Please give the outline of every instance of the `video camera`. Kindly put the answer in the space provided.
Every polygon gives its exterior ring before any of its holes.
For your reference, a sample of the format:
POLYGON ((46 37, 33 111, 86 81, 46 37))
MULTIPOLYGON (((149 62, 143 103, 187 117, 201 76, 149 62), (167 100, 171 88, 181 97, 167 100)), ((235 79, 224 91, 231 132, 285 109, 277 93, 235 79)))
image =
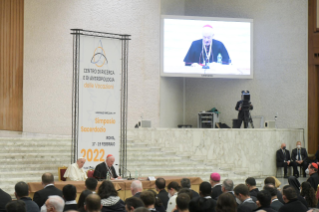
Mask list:
POLYGON ((241 98, 242 100, 241 109, 245 111, 249 111, 251 109, 250 94, 248 90, 246 91, 243 90, 242 93, 241 98))

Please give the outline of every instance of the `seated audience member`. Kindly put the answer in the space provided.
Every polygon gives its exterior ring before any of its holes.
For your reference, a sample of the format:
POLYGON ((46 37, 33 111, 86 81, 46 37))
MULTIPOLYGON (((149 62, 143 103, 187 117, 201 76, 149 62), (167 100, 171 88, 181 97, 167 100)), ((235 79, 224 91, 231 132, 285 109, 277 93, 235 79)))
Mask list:
POLYGON ((276 161, 277 167, 284 167, 284 178, 288 178, 287 173, 287 167, 289 166, 293 166, 293 175, 297 175, 298 172, 296 163, 290 160, 290 154, 289 150, 286 149, 286 144, 282 142, 281 147, 276 153, 276 161))
POLYGON ((175 208, 176 204, 176 198, 178 193, 181 188, 177 182, 174 181, 170 182, 167 186, 167 188, 170 198, 168 202, 167 209, 166 211, 169 212, 173 212, 171 211, 175 208))
POLYGON ((309 164, 307 173, 308 172, 310 176, 307 181, 307 183, 308 181, 313 188, 314 188, 314 189, 316 193, 319 182, 319 176, 317 172, 318 172, 318 165, 316 163, 312 163, 310 164, 309 164))
POLYGON ((227 192, 232 194, 235 199, 235 197, 233 192, 233 188, 234 186, 233 181, 229 179, 225 179, 222 184, 222 192, 225 193, 227 192))
POLYGON ((140 198, 134 197, 130 197, 125 200, 125 210, 128 212, 132 212, 136 209, 140 207, 145 207, 144 203, 143 202, 140 198))
POLYGON ((179 193, 176 199, 176 208, 178 211, 179 212, 189 212, 189 204, 190 200, 189 195, 188 195, 184 193, 179 193))
POLYGON ((153 193, 149 191, 144 191, 142 192, 141 193, 140 198, 143 202, 146 208, 150 211, 156 212, 157 210, 155 208, 155 195, 153 195, 153 193))
POLYGON ((199 194, 195 191, 191 189, 191 183, 189 179, 187 178, 183 178, 181 181, 181 186, 182 188, 186 188, 191 190, 193 194, 192 196, 194 197, 192 198, 199 197, 199 194))
POLYGON ((215 212, 216 202, 216 200, 212 199, 210 195, 211 195, 211 187, 210 183, 206 182, 202 182, 199 189, 200 191, 200 196, 196 197, 195 197, 190 201, 189 206, 189 211, 192 212, 215 212))
POLYGON ((76 195, 77 191, 75 186, 70 184, 66 185, 65 185, 62 190, 64 201, 65 199, 65 205, 63 211, 73 210, 77 210, 76 195))
POLYGON ((298 200, 297 192, 296 192, 295 188, 289 185, 287 185, 283 187, 282 195, 283 193, 283 200, 284 200, 286 204, 283 205, 279 210, 279 212, 305 212, 307 211, 307 207, 302 203, 298 200))
POLYGON ((270 207, 271 201, 271 196, 270 192, 266 190, 262 190, 257 193, 257 200, 256 205, 257 203, 258 209, 255 211, 262 210, 263 210, 267 212, 276 212, 275 210, 270 207))
POLYGON ((65 205, 64 201, 60 196, 54 195, 53 196, 49 196, 45 203, 45 207, 47 212, 63 212, 64 205, 65 205))
POLYGON ((293 187, 296 191, 297 195, 299 201, 302 202, 308 209, 308 204, 304 198, 300 196, 300 184, 298 180, 295 176, 290 176, 288 179, 288 181, 289 185, 293 187))
POLYGON ((192 197, 193 193, 192 194, 191 190, 183 188, 184 189, 180 189, 178 193, 179 194, 183 193, 188 195, 190 198, 191 199, 193 199, 193 195, 192 197))
POLYGON ((130 190, 131 188, 131 193, 134 197, 138 197, 139 198, 141 193, 143 190, 143 186, 141 182, 142 181, 136 180, 134 180, 131 184, 130 190))
POLYGON ((169 200, 168 193, 165 189, 166 185, 166 182, 164 178, 157 178, 155 182, 155 186, 157 193, 158 191, 157 197, 160 199, 164 206, 164 207, 166 211, 168 200, 169 200))
POLYGON ((86 173, 83 168, 84 165, 86 161, 86 159, 82 157, 80 157, 77 161, 77 162, 72 164, 69 166, 64 174, 64 178, 66 178, 66 181, 84 181, 88 178, 86 173))
POLYGON ((235 199, 231 193, 222 193, 218 198, 216 205, 216 212, 237 212, 237 204, 235 200, 235 199))
POLYGON ((85 200, 88 195, 92 194, 92 191, 88 190, 84 190, 80 195, 78 202, 77 208, 78 206, 78 211, 83 212, 85 212, 84 205, 85 200))
POLYGON ((234 192, 236 199, 238 199, 237 203, 239 204, 237 211, 238 212, 249 212, 254 210, 257 209, 257 205, 256 204, 249 195, 249 191, 247 186, 243 184, 239 184, 234 188, 234 192))
POLYGON ((12 201, 6 204, 5 209, 6 210, 2 210, 0 211, 13 212, 26 212, 26 206, 25 202, 21 200, 16 200, 18 201, 12 201))
POLYGON ((314 189, 311 187, 310 183, 306 182, 303 182, 301 185, 301 189, 300 196, 304 198, 306 201, 308 205, 308 207, 313 208, 317 207, 317 201, 314 189))
POLYGON ((152 194, 153 192, 153 194, 155 198, 155 204, 154 204, 156 211, 160 212, 164 212, 166 211, 164 206, 160 199, 157 197, 157 193, 153 190, 151 189, 147 190, 150 191, 152 194))
POLYGON ((90 194, 90 196, 89 194, 85 200, 85 204, 84 205, 85 211, 90 212, 100 212, 102 208, 102 205, 100 196, 96 194, 90 194))
POLYGON ((110 181, 107 180, 102 183, 98 190, 98 195, 100 196, 101 200, 102 208, 102 212, 125 212, 125 205, 118 195, 118 193, 115 189, 113 183, 110 181))
MULTIPOLYGON (((305 170, 307 169, 307 163, 308 155, 306 149, 301 147, 301 143, 299 140, 296 144, 297 148, 293 149, 292 151, 291 158, 292 162, 296 163, 297 166, 302 166, 303 168, 303 177, 307 177, 306 176, 305 170)), ((299 173, 297 168, 297 175, 294 176, 299 177, 299 173)), ((301 172, 300 175, 301 177, 301 172)))
POLYGON ((148 212, 150 211, 146 208, 144 207, 140 207, 136 209, 135 208, 134 212, 148 212))
MULTIPOLYGON (((264 184, 264 185, 271 184, 275 187, 278 188, 280 185, 280 183, 278 187, 276 185, 276 179, 273 177, 267 177, 266 179, 265 177, 264 184)), ((281 192, 277 189, 276 188, 277 193, 276 198, 283 204, 285 204, 282 198, 282 196, 281 192)))
POLYGON ((38 191, 34 193, 33 201, 36 202, 40 209, 42 207, 48 198, 49 196, 56 195, 62 197, 63 195, 61 190, 57 189, 54 185, 54 178, 53 174, 49 173, 44 173, 42 176, 42 184, 44 188, 44 189, 38 191))
POLYGON ((11 201, 12 201, 12 199, 10 195, 2 190, 1 188, 0 190, 0 211, 5 211, 6 204, 11 201))
POLYGON ((28 185, 24 182, 18 182, 15 186, 15 193, 14 193, 17 200, 20 200, 24 202, 26 206, 26 211, 29 212, 39 212, 39 206, 33 201, 32 200, 29 196, 29 189, 28 185))
POLYGON ((278 198, 277 197, 277 191, 278 191, 276 187, 272 184, 266 184, 263 189, 269 191, 269 192, 271 196, 271 202, 270 207, 276 211, 278 211, 284 204, 280 202, 278 198))
POLYGON ((212 187, 211 190, 211 197, 216 200, 217 200, 217 199, 220 194, 222 194, 220 179, 220 174, 218 173, 212 173, 210 176, 210 183, 212 187))
POLYGON ((256 186, 256 180, 252 177, 250 177, 246 179, 245 182, 245 183, 248 188, 250 192, 250 196, 252 196, 257 197, 257 193, 259 192, 258 188, 256 186))
POLYGON ((85 182, 85 185, 88 191, 89 190, 93 192, 91 193, 96 193, 96 190, 98 182, 95 178, 87 178, 85 182))

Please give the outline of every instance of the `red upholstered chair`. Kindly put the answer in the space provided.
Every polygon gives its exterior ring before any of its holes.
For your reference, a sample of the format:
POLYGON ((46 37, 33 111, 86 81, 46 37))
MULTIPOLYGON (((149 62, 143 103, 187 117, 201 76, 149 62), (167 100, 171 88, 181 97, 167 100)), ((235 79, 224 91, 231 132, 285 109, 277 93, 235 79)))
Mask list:
POLYGON ((59 181, 66 181, 66 178, 63 177, 67 169, 67 167, 63 166, 64 167, 59 167, 58 170, 59 181))
POLYGON ((89 178, 93 178, 94 172, 94 170, 93 169, 89 169, 87 172, 88 179, 89 178))

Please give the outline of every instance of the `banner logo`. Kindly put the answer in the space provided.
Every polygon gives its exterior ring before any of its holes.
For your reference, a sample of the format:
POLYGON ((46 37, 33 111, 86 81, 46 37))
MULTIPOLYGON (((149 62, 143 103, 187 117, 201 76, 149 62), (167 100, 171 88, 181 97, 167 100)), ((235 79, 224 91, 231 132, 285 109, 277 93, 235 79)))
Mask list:
POLYGON ((98 67, 102 67, 103 65, 108 63, 108 61, 105 55, 105 52, 102 45, 102 41, 100 40, 99 39, 99 43, 98 47, 94 50, 93 56, 91 60, 91 63, 96 65, 98 67))

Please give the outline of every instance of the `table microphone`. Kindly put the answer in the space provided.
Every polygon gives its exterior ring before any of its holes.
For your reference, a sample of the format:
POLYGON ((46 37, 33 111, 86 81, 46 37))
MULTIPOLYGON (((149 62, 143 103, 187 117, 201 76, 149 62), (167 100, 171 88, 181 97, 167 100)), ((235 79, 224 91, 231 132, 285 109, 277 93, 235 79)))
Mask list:
MULTIPOLYGON (((125 169, 129 172, 129 178, 128 176, 127 180, 131 180, 136 179, 131 177, 131 173, 127 168, 123 167, 125 169)), ((121 168, 119 168, 119 173, 121 177, 121 168)), ((114 164, 117 165, 118 167, 118 164, 114 164)))

